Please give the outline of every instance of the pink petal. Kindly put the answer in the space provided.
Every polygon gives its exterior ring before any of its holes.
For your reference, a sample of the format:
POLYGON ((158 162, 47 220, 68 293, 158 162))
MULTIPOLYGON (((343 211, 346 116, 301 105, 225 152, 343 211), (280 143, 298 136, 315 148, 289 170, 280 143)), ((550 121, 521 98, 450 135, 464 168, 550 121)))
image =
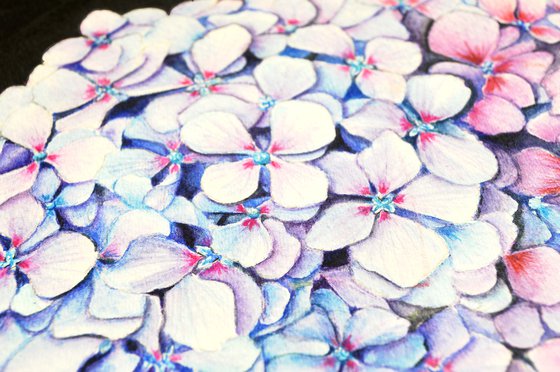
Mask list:
POLYGON ((247 131, 243 125, 235 115, 225 112, 208 112, 196 116, 194 119, 186 121, 181 131, 181 138, 184 143, 193 150, 205 154, 235 154, 244 153, 248 151, 257 151, 250 134, 247 131))
POLYGON ((40 243, 35 250, 28 255, 23 262, 26 268, 20 267, 24 273, 28 276, 32 286, 38 296, 50 298, 55 297, 70 290, 83 280, 96 263, 97 255, 93 242, 83 235, 72 232, 59 232, 40 243))
POLYGON ((515 186, 518 191, 526 195, 541 196, 551 195, 560 193, 560 158, 542 148, 532 147, 522 150, 513 156, 517 163, 519 172, 519 178, 515 186))
POLYGON ((544 342, 540 345, 533 349, 529 351, 527 355, 530 360, 538 371, 545 372, 554 372, 557 370, 557 366, 560 365, 560 338, 554 338, 544 342))
POLYGON ((419 172, 421 168, 421 164, 412 145, 404 141, 395 132, 387 131, 381 134, 377 139, 373 141, 372 145, 363 151, 358 156, 358 162, 367 175, 370 181, 374 186, 378 194, 387 194, 399 188, 414 178, 419 172))
POLYGON ((354 48, 352 40, 342 29, 334 25, 313 25, 308 27, 300 28, 288 38, 288 45, 294 48, 320 54, 324 54, 341 58, 348 58, 354 56, 354 48))
POLYGON ((454 59, 457 59, 479 65, 485 61, 494 51, 497 47, 499 35, 499 24, 492 19, 482 15, 466 12, 453 12, 447 14, 436 20, 430 31, 428 39, 430 48, 435 52, 454 59))
POLYGON ((4 203, 0 205, 0 234, 5 237, 10 238, 13 246, 17 247, 28 239, 35 231, 44 218, 45 214, 41 205, 30 193, 24 193, 10 199, 4 203))
POLYGON ((512 253, 504 258, 509 280, 513 290, 519 297, 539 304, 550 305, 560 302, 560 276, 558 269, 560 262, 560 254, 550 247, 542 246, 512 253))
POLYGON ((531 35, 537 39, 546 43, 551 44, 557 43, 560 39, 560 30, 556 27, 549 25, 545 23, 537 23, 530 26, 530 31, 531 35))
POLYGON ((507 72, 518 75, 533 83, 538 83, 542 80, 553 61, 553 55, 545 51, 538 51, 536 52, 520 54, 509 58, 496 66, 494 70, 498 73, 507 72))
POLYGON ((531 134, 539 138, 548 142, 560 142, 560 117, 553 115, 552 116, 549 112, 545 112, 529 120, 527 124, 527 131, 531 134))
MULTIPOLYGON (((521 108, 535 104, 535 98, 530 84, 525 80, 519 76, 507 73, 500 73, 488 77, 485 85, 482 90, 485 94, 498 96, 510 101, 521 108)), ((499 112, 501 111, 497 110, 495 111, 499 112)))
POLYGON ((528 23, 532 23, 544 17, 546 13, 547 0, 518 0, 518 6, 517 10, 518 14, 518 18, 523 21, 528 23))
POLYGON ((286 208, 302 208, 318 204, 326 200, 328 188, 328 181, 326 175, 320 170, 313 166, 301 163, 294 163, 285 161, 278 159, 274 159, 272 163, 267 166, 270 173, 270 192, 273 201, 280 206, 286 208))
POLYGON ((18 109, 9 116, 2 126, 2 135, 9 140, 36 152, 43 151, 47 140, 51 133, 53 121, 52 115, 40 106, 32 103, 18 109))
POLYGON ((516 9, 517 4, 517 0, 479 0, 479 6, 485 10, 489 13, 499 21, 503 23, 511 23, 515 21, 515 17, 514 13, 516 9))
POLYGON ((406 88, 406 81, 402 75, 378 70, 374 70, 364 69, 356 78, 356 83, 362 93, 367 96, 372 98, 391 101, 391 102, 400 103, 404 99, 406 88))
POLYGON ((519 108, 511 102, 506 99, 493 95, 489 95, 476 103, 468 114, 465 120, 468 123, 476 130, 486 134, 495 135, 505 133, 513 133, 521 131, 525 124, 525 117, 519 108))
POLYGON ((91 47, 88 43, 86 38, 80 37, 66 39, 56 44, 47 50, 43 55, 43 60, 45 64, 50 65, 62 66, 65 65, 80 61, 91 51, 91 47))
POLYGON ((107 10, 97 10, 88 14, 88 16, 81 22, 80 29, 83 35, 93 37, 98 36, 101 34, 108 34, 118 29, 126 23, 126 19, 117 13, 107 10))
POLYGON ((371 192, 369 182, 363 170, 358 166, 356 154, 338 151, 330 151, 325 156, 318 160, 316 164, 326 173, 329 180, 329 188, 332 193, 343 195, 366 195, 371 192))
POLYGON ((220 163, 209 166, 205 171, 201 180, 201 187, 205 194, 211 199, 217 202, 225 204, 236 203, 246 199, 252 195, 257 190, 259 182, 260 166, 254 165, 250 159, 227 163, 220 163))
POLYGON ((213 75, 218 73, 226 68, 245 53, 251 42, 251 35, 247 30, 240 26, 236 25, 227 26, 212 30, 201 39, 194 43, 191 51, 193 59, 200 70, 201 73, 213 75))
POLYGON ((69 183, 75 183, 93 180, 102 166, 106 156, 116 150, 114 144, 105 137, 96 136, 84 138, 66 144, 52 152, 47 148, 48 157, 46 161, 53 165, 56 169, 61 179, 69 183))
POLYGON ((32 187, 39 171, 39 167, 37 163, 31 163, 30 165, 10 171, 6 173, 0 174, 0 205, 12 197, 28 190, 32 187))
POLYGON ((323 106, 317 103, 301 101, 287 101, 276 104, 271 110, 270 122, 271 134, 271 141, 268 152, 278 155, 287 155, 308 153, 319 149, 327 145, 333 141, 336 135, 335 130, 335 125, 329 111, 323 106))
POLYGON ((352 247, 352 255, 365 269, 376 272, 401 287, 413 287, 429 276, 449 255, 447 246, 443 238, 434 232, 411 220, 395 215, 390 215, 387 219, 377 222, 371 237, 357 244, 352 247))

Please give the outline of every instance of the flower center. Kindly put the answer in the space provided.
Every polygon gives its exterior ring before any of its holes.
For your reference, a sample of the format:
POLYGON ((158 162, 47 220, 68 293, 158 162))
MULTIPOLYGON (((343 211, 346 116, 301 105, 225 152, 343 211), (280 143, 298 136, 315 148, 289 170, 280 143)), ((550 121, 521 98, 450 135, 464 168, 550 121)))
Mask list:
POLYGON ((39 163, 44 161, 47 157, 47 153, 43 151, 39 152, 38 152, 33 155, 33 161, 39 163))
POLYGON ((98 82, 95 86, 95 100, 98 101, 103 100, 110 96, 114 97, 118 99, 122 99, 127 98, 125 94, 117 89, 110 83, 98 82))
POLYGON ((517 20, 514 24, 515 25, 521 29, 523 31, 527 32, 529 31, 531 27, 531 23, 530 22, 526 22, 521 20, 517 20))
POLYGON ((406 12, 413 8, 404 0, 399 0, 397 5, 394 6, 394 8, 404 13, 405 12, 406 12))
POLYGON ((255 164, 263 166, 269 164, 271 160, 271 158, 269 153, 264 151, 257 151, 259 152, 254 152, 252 156, 252 159, 255 164))
POLYGON ((212 88, 217 85, 222 83, 224 81, 218 77, 212 77, 207 79, 201 74, 196 74, 193 79, 193 83, 185 88, 188 93, 196 93, 202 96, 206 96, 212 92, 212 88))
POLYGON ((245 209, 245 213, 247 216, 248 217, 252 219, 257 219, 261 214, 260 210, 256 208, 252 208, 250 207, 245 209))
POLYGON ((259 98, 258 106, 261 111, 266 111, 273 107, 276 103, 276 100, 273 98, 269 96, 265 96, 259 98))
POLYGON ((196 267, 197 271, 203 271, 212 268, 213 264, 219 263, 225 266, 232 266, 233 262, 219 254, 215 253, 211 247, 203 246, 196 246, 196 252, 202 256, 203 258, 199 260, 196 267))
POLYGON ((351 357, 351 353, 343 347, 341 346, 340 346, 333 350, 332 354, 339 362, 344 363, 351 357))
POLYGON ((184 159, 184 155, 181 152, 177 151, 170 151, 169 155, 167 157, 170 161, 172 164, 181 165, 184 159))
POLYGON ((395 212, 394 194, 389 194, 385 196, 379 196, 375 195, 371 197, 372 205, 373 205, 372 210, 373 213, 378 214, 382 212, 393 213, 395 212))
POLYGON ((494 62, 490 61, 486 61, 481 65, 481 69, 484 75, 492 75, 494 72, 494 66, 495 68, 494 62))
POLYGON ((109 35, 107 34, 99 34, 94 36, 89 39, 92 46, 97 47, 105 46, 110 45, 112 41, 109 35))
POLYGON ((367 63, 364 57, 362 56, 357 56, 357 57, 346 59, 345 62, 350 68, 350 72, 353 77, 357 76, 357 75, 365 69, 374 70, 376 69, 375 65, 370 63, 367 63))
POLYGON ((22 261, 22 259, 17 259, 16 256, 16 252, 15 248, 10 248, 5 254, 3 261, 0 262, 0 269, 4 269, 7 268, 11 270, 15 269, 18 263, 22 261))

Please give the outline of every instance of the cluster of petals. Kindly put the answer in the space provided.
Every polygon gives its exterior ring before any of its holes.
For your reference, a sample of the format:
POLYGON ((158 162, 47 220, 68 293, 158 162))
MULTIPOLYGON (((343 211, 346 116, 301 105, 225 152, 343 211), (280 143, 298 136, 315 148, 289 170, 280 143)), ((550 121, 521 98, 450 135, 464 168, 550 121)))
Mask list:
POLYGON ((555 371, 560 363, 560 86, 560 70, 554 56, 560 37, 560 1, 534 0, 197 0, 180 3, 168 12, 150 7, 121 15, 109 10, 93 10, 80 25, 80 35, 50 46, 25 85, 7 88, 0 96, 0 370, 107 371, 448 371, 555 371))

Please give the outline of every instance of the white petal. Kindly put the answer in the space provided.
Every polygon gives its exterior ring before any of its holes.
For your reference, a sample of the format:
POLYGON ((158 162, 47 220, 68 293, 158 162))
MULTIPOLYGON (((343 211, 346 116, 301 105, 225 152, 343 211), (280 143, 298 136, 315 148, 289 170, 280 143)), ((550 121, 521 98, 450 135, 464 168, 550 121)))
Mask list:
POLYGON ((147 36, 148 40, 156 42, 170 42, 169 54, 175 54, 190 50, 196 39, 204 33, 204 28, 196 19, 189 17, 183 17, 171 15, 158 20, 151 31, 147 36))
POLYGON ((342 202, 336 203, 325 210, 319 217, 308 233, 306 238, 306 242, 311 248, 329 251, 343 248, 348 245, 364 239, 370 235, 373 225, 375 217, 369 213, 362 213, 362 208, 370 208, 365 202, 342 202))
POLYGON ((19 168, 6 173, 0 174, 0 204, 4 203, 7 200, 12 197, 28 190, 32 187, 39 171, 39 168, 36 163, 32 163, 25 167, 19 168))
POLYGON ((231 25, 212 30, 201 39, 194 43, 191 51, 193 59, 202 73, 216 74, 223 70, 244 54, 251 42, 251 34, 245 29, 238 25, 231 25))
POLYGON ((382 194, 386 194, 399 188, 411 180, 419 173, 421 166, 420 162, 413 147, 409 144, 401 139, 398 135, 391 131, 385 131, 372 144, 370 147, 363 151, 358 156, 358 162, 365 172, 378 193, 382 194))
POLYGON ((44 219, 45 213, 40 203, 36 201, 34 197, 28 193, 24 193, 12 198, 0 205, 0 235, 12 240, 12 244, 17 247, 24 242, 35 232, 37 228, 44 219))
POLYGON ((28 104, 14 111, 7 119, 2 128, 2 135, 9 140, 25 147, 39 152, 43 150, 49 136, 50 136, 53 123, 52 115, 41 107, 35 104, 28 104))
POLYGON ((362 93, 371 98, 386 100, 397 103, 402 102, 405 96, 406 88, 406 82, 403 76, 399 74, 377 70, 369 70, 365 69, 356 78, 356 83, 362 93))
POLYGON ((386 130, 391 130, 403 137, 406 132, 400 125, 406 119, 404 113, 393 103, 377 100, 370 100, 360 110, 344 119, 340 123, 350 134, 362 137, 371 141, 378 137, 380 133, 386 130))
POLYGON ((537 308, 527 303, 517 303, 509 308, 504 312, 496 316, 494 320, 497 330, 507 343, 512 346, 518 348, 525 349, 534 347, 538 345, 545 331, 541 322, 539 312, 537 308))
POLYGON ((254 220, 254 224, 248 224, 244 221, 251 221, 247 218, 246 220, 231 224, 216 227, 212 232, 212 246, 217 253, 240 264, 244 267, 251 267, 265 260, 270 254, 272 250, 272 240, 270 235, 260 220, 254 220))
POLYGON ((478 221, 470 223, 456 226, 449 226, 441 231, 449 246, 453 268, 458 271, 463 271, 476 270, 486 266, 497 260, 501 253, 501 248, 498 231, 489 223, 478 221))
POLYGON ((375 66, 381 70, 404 75, 410 74, 416 70, 422 61, 422 57, 420 49, 418 45, 411 42, 388 38, 379 37, 371 41, 366 45, 365 56, 373 59, 375 66))
POLYGON ((274 14, 260 11, 247 10, 246 11, 242 11, 233 14, 213 15, 208 18, 208 22, 218 27, 233 24, 238 24, 244 27, 254 35, 262 34, 271 28, 278 21, 278 17, 274 14))
POLYGON ((434 136, 424 142, 421 136, 417 143, 417 147, 420 158, 430 172, 451 182, 467 185, 471 185, 480 183, 489 180, 494 177, 498 170, 498 164, 495 155, 479 141, 473 138, 462 138, 441 134, 432 134, 434 136))
POLYGON ((352 78, 349 72, 349 67, 345 65, 331 63, 320 61, 314 61, 318 81, 313 89, 319 92, 324 92, 332 95, 337 98, 342 99, 347 93, 352 83, 352 78))
POLYGON ((328 110, 323 106, 316 103, 300 101, 288 101, 279 103, 272 108, 270 120, 271 134, 271 144, 269 152, 279 155, 300 154, 310 152, 316 150, 325 146, 332 142, 336 136, 334 122, 328 110))
POLYGON ((189 346, 196 351, 214 351, 220 349, 224 342, 237 336, 235 320, 235 305, 233 292, 227 285, 216 281, 205 280, 190 274, 165 294, 165 311, 167 318, 164 331, 176 341, 189 346))
POLYGON ((229 204, 238 202, 248 198, 257 190, 259 184, 260 166, 252 165, 252 160, 241 160, 243 161, 220 163, 209 166, 205 171, 201 179, 201 189, 211 200, 224 204, 229 204))
POLYGON ((352 247, 352 255, 365 269, 376 272, 402 287, 413 287, 429 276, 448 256, 448 249, 444 240, 434 232, 413 221, 394 215, 390 215, 387 219, 376 223, 371 237, 357 244, 352 247))
POLYGON ((86 69, 92 71, 107 71, 111 70, 116 67, 122 54, 122 50, 120 46, 116 43, 112 43, 102 47, 93 47, 90 53, 82 60, 81 65, 86 69))
POLYGON ((253 140, 241 122, 235 115, 225 112, 208 112, 200 115, 192 119, 185 122, 181 131, 181 138, 184 143, 194 151, 206 154, 236 154, 243 153, 254 148, 253 140))
POLYGON ((419 178, 412 182, 402 190, 400 194, 404 200, 397 205, 404 209, 456 223, 462 223, 472 221, 477 212, 480 198, 480 188, 478 185, 468 186, 458 185, 450 183, 435 176, 429 174, 419 178))
POLYGON ((110 287, 133 293, 147 293, 157 289, 168 287, 176 283, 189 273, 200 257, 188 250, 185 246, 159 236, 151 236, 135 240, 129 247, 125 254, 119 261, 104 267, 101 276, 110 287))
POLYGON ((436 120, 442 120, 454 116, 462 110, 471 97, 471 91, 460 78, 450 75, 433 74, 431 75, 416 76, 408 79, 407 92, 407 98, 412 105, 419 114, 424 117, 429 117, 436 120))
POLYGON ((126 19, 117 13, 107 10, 97 10, 88 14, 86 18, 81 22, 80 29, 83 35, 92 36, 96 36, 96 33, 106 34, 115 31, 126 23, 126 19))
POLYGON ((270 191, 273 201, 280 206, 286 208, 299 208, 308 207, 325 201, 327 197, 328 187, 328 181, 326 176, 322 171, 315 167, 307 164, 287 162, 279 159, 274 161, 274 165, 267 166, 270 173, 270 191))
POLYGON ((43 60, 45 64, 50 65, 62 66, 82 60, 91 50, 91 46, 87 44, 87 39, 80 37, 76 37, 63 40, 54 45, 43 54, 43 60))
POLYGON ((272 238, 272 250, 270 254, 266 259, 255 266, 255 270, 258 275, 265 279, 277 279, 285 275, 293 266, 299 257, 301 249, 301 242, 287 232, 284 224, 274 219, 266 219, 263 224, 272 238))
POLYGON ((144 116, 150 127, 159 132, 165 133, 179 129, 179 114, 187 108, 198 97, 194 97, 187 93, 180 93, 176 94, 172 94, 154 98, 154 99, 149 102, 144 111, 144 116))
POLYGON ((83 235, 78 233, 70 232, 60 232, 46 239, 38 245, 36 249, 25 258, 26 268, 21 270, 28 276, 34 290, 39 296, 49 298, 55 297, 70 290, 82 281, 94 266, 96 262, 97 256, 93 242, 83 235))
POLYGON ((51 112, 63 112, 78 107, 92 99, 87 93, 93 87, 90 82, 78 74, 69 70, 63 69, 59 69, 34 85, 33 90, 33 94, 36 102, 44 107, 51 112))
POLYGON ((496 285, 489 291, 483 295, 475 296, 462 296, 460 303, 469 309, 483 313, 494 313, 499 312, 507 308, 512 301, 512 296, 508 287, 502 279, 498 279, 496 285))
POLYGON ((259 86, 264 93, 275 99, 283 100, 290 99, 304 92, 315 84, 317 77, 312 62, 304 59, 299 59, 282 56, 270 57, 264 60, 255 68, 253 73, 259 86))
MULTIPOLYGON (((2 313, 9 309, 13 299, 16 293, 17 288, 17 284, 15 276, 13 272, 11 272, 9 268, 0 269, 0 313, 2 313)), ((0 358, 0 363, 2 360, 0 358)))
POLYGON ((317 161, 317 165, 326 173, 329 180, 329 187, 331 192, 341 195, 359 195, 370 192, 370 187, 369 182, 363 170, 359 167, 356 154, 339 151, 331 151, 317 161))
POLYGON ((144 236, 157 235, 168 236, 171 232, 170 227, 170 223, 158 213, 154 211, 145 209, 147 210, 133 210, 120 215, 113 223, 108 238, 106 246, 102 252, 102 256, 107 259, 120 259, 126 251, 132 241, 144 236))
POLYGON ((324 54, 342 58, 347 58, 353 55, 354 51, 353 43, 350 37, 340 28, 334 25, 313 25, 308 27, 300 28, 288 38, 288 45, 294 48, 320 54, 324 54))
POLYGON ((11 372, 20 372, 23 368, 29 370, 43 370, 47 365, 50 370, 61 372, 73 372, 79 370, 82 365, 91 357, 98 353, 103 339, 92 337, 85 337, 73 338, 66 340, 58 340, 51 337, 47 331, 34 337, 14 355, 6 365, 4 371, 11 372))
POLYGON ((94 130, 99 128, 103 123, 105 118, 110 110, 118 104, 119 100, 111 96, 108 100, 95 101, 80 110, 75 111, 68 115, 56 121, 56 128, 59 132, 77 129, 87 129, 94 130))

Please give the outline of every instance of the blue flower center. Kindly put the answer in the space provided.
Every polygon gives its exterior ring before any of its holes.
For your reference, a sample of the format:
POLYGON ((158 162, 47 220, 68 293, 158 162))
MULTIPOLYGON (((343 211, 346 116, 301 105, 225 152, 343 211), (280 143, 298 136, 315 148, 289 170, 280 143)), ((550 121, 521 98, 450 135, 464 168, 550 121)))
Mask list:
POLYGON ((96 98, 94 98, 98 101, 101 100, 107 96, 108 95, 116 98, 120 100, 122 100, 126 99, 126 94, 122 92, 115 88, 112 84, 106 85, 100 84, 96 84, 95 87, 96 98))
POLYGON ((211 88, 223 82, 221 78, 217 77, 213 77, 206 80, 202 74, 196 74, 193 79, 193 83, 185 88, 188 93, 197 93, 202 96, 206 96, 212 92, 211 88))
POLYGON ((211 247, 201 246, 196 246, 196 252, 204 257, 198 261, 197 265, 197 269, 202 271, 211 267, 214 263, 219 262, 226 266, 232 266, 234 262, 214 252, 211 247))
POLYGON ((43 151, 39 152, 38 152, 33 155, 33 161, 39 163, 43 161, 47 158, 47 153, 43 151))
POLYGON ((255 164, 263 166, 269 164, 271 160, 270 154, 268 152, 262 151, 257 151, 259 152, 254 152, 252 156, 253 161, 255 164))
POLYGON ((109 35, 105 34, 100 34, 102 35, 95 36, 90 38, 92 45, 96 47, 107 45, 111 44, 112 41, 109 35))
POLYGON ((399 107, 404 111, 406 118, 407 122, 413 127, 408 130, 407 135, 411 137, 415 137, 423 133, 436 132, 434 123, 428 123, 424 122, 418 113, 408 105, 404 104, 399 107))
POLYGON ((261 111, 266 111, 273 107, 276 103, 276 100, 273 98, 269 96, 265 96, 259 98, 258 106, 261 111))
POLYGON ((246 212, 245 213, 247 216, 248 217, 252 219, 257 219, 261 214, 260 210, 257 208, 246 208, 246 212))
POLYGON ((22 259, 17 259, 16 256, 16 252, 15 248, 11 248, 6 252, 4 253, 5 257, 4 257, 3 261, 0 262, 0 269, 3 269, 7 268, 11 270, 15 269, 18 263, 22 261, 22 259))
POLYGON ((351 353, 341 346, 338 347, 332 351, 332 354, 339 362, 344 363, 351 357, 351 353))
POLYGON ((481 69, 484 75, 492 75, 494 72, 494 66, 495 68, 494 62, 490 61, 486 61, 481 65, 481 69))
POLYGON ((345 62, 350 68, 350 72, 353 77, 357 76, 359 73, 365 69, 374 70, 376 69, 375 65, 366 63, 365 58, 362 56, 356 56, 358 57, 347 59, 346 58, 345 62))
POLYGON ((517 20, 514 24, 515 25, 522 30, 522 31, 527 32, 530 30, 531 24, 530 22, 526 22, 521 20, 517 20))
POLYGON ((405 0, 399 0, 397 5, 396 5, 393 7, 403 13, 409 11, 411 8, 412 10, 411 6, 406 3, 405 0))
POLYGON ((168 156, 167 156, 171 163, 174 164, 178 165, 182 164, 184 157, 184 156, 181 152, 177 151, 171 151, 168 156))
POLYGON ((383 212, 394 213, 395 211, 394 194, 389 194, 383 197, 377 196, 372 196, 371 199, 373 207, 372 208, 372 212, 376 214, 383 212))

